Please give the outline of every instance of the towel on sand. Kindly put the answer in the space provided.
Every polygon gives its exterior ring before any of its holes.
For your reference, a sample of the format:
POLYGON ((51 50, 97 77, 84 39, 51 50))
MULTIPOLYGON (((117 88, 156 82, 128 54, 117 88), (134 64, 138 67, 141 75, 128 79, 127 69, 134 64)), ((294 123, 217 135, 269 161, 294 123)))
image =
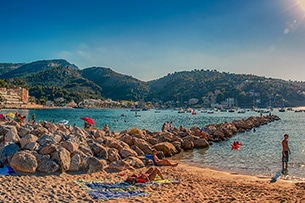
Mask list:
POLYGON ((137 186, 128 184, 129 183, 124 182, 104 181, 84 181, 80 180, 75 182, 80 185, 83 188, 88 190, 88 194, 94 199, 104 200, 122 198, 128 198, 138 196, 144 196, 148 194, 144 192, 145 191, 139 189, 137 186))

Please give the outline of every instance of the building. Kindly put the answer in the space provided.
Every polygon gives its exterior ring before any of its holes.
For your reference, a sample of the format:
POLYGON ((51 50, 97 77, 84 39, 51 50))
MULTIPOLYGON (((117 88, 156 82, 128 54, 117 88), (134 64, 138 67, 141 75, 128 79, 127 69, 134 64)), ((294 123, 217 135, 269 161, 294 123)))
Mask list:
POLYGON ((0 88, 0 103, 3 104, 19 104, 19 105, 28 103, 29 93, 27 89, 20 87, 16 87, 12 88, 0 88))

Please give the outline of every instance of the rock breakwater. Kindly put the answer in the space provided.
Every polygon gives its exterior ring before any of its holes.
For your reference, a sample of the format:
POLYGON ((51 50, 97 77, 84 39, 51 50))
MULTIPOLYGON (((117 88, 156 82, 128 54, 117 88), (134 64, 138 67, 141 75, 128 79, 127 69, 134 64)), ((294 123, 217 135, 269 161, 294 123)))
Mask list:
POLYGON ((112 171, 114 170, 118 171, 130 168, 139 168, 152 164, 151 160, 145 159, 145 154, 151 154, 153 149, 157 149, 159 158, 169 157, 186 150, 191 150, 195 148, 204 148, 209 147, 209 143, 214 142, 220 142, 233 136, 237 133, 247 131, 280 119, 277 115, 270 115, 269 116, 255 117, 218 124, 210 124, 204 127, 204 132, 197 125, 189 129, 183 128, 180 129, 174 128, 169 132, 152 132, 148 130, 133 128, 129 130, 113 133, 109 136, 102 130, 97 129, 85 130, 75 126, 67 126, 44 121, 37 123, 22 125, 13 120, 6 121, 0 123, 0 161, 5 164, 13 168, 16 172, 27 173, 33 173, 38 172, 46 174, 51 174, 57 172, 66 172, 81 171, 87 173, 91 173, 106 170, 112 171))

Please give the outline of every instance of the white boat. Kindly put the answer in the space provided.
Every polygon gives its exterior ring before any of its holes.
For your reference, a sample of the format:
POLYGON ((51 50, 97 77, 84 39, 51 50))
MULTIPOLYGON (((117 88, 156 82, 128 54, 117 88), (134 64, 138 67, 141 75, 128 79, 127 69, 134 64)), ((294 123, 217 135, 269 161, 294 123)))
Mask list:
POLYGON ((61 124, 66 125, 70 122, 67 120, 62 120, 57 123, 61 124))

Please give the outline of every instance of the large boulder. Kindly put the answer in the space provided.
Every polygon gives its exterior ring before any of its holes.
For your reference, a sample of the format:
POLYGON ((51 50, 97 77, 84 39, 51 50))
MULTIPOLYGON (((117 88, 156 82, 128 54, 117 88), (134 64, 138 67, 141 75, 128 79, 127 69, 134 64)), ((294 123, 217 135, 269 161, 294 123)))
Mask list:
POLYGON ((61 171, 68 171, 70 168, 70 164, 71 160, 70 156, 70 152, 64 148, 60 148, 59 150, 51 154, 53 155, 51 156, 54 161, 59 164, 61 171))
POLYGON ((184 139, 181 145, 182 149, 187 150, 193 149, 194 147, 194 142, 193 141, 189 139, 185 139, 185 141, 184 139))
POLYGON ((169 157, 174 155, 174 154, 178 153, 178 152, 174 145, 168 142, 161 142, 163 143, 159 143, 153 146, 157 151, 162 151, 164 153, 165 157, 169 157))
POLYGON ((76 153, 77 154, 73 154, 71 157, 70 170, 71 171, 79 171, 81 168, 81 164, 82 162, 80 154, 76 153))
POLYGON ((89 145, 94 156, 96 156, 98 158, 108 159, 108 155, 107 148, 100 144, 93 142, 95 143, 90 143, 89 145))
POLYGON ((135 151, 128 147, 123 148, 120 152, 119 150, 120 155, 122 158, 126 158, 131 156, 135 157, 133 156, 137 156, 137 153, 135 151))
POLYGON ((126 143, 130 146, 134 145, 133 144, 133 137, 128 134, 124 133, 126 134, 121 135, 120 140, 126 143))
POLYGON ((113 171, 121 171, 129 169, 134 170, 134 169, 131 165, 130 167, 130 162, 122 160, 118 160, 118 161, 113 162, 109 164, 107 169, 113 171))
POLYGON ((133 140, 134 145, 138 147, 146 154, 150 154, 152 153, 152 149, 150 145, 151 144, 148 144, 145 140, 138 138, 134 137, 133 140))
POLYGON ((72 153, 78 150, 78 145, 79 147, 78 143, 74 142, 67 140, 69 141, 64 141, 60 143, 60 147, 61 146, 66 149, 71 153, 72 153))
POLYGON ((205 139, 201 138, 202 139, 197 139, 193 141, 194 145, 194 148, 205 148, 209 147, 209 144, 205 139))
POLYGON ((60 167, 56 162, 52 160, 45 157, 38 163, 37 171, 49 174, 51 174, 57 171, 60 167))
POLYGON ((86 162, 85 169, 86 173, 92 173, 96 172, 103 171, 104 167, 104 165, 100 160, 95 157, 91 157, 93 156, 89 157, 84 161, 86 162))
POLYGON ((19 142, 20 138, 18 134, 18 132, 15 126, 7 126, 8 131, 4 136, 4 141, 7 142, 17 142, 15 143, 19 142))
POLYGON ((38 164, 35 156, 28 151, 19 151, 14 154, 9 164, 13 169, 13 170, 17 172, 34 173, 36 170, 38 166, 38 164))
POLYGON ((21 138, 27 135, 31 132, 31 129, 27 127, 22 127, 18 130, 18 134, 21 138))
POLYGON ((32 134, 28 134, 24 136, 20 139, 20 144, 22 149, 24 149, 27 144, 29 143, 36 142, 38 139, 38 137, 32 134))
POLYGON ((41 126, 37 127, 36 129, 31 132, 33 134, 37 136, 38 137, 39 137, 44 134, 47 134, 48 132, 49 131, 45 128, 41 126))
POLYGON ((117 161, 121 159, 121 158, 117 149, 113 148, 108 148, 108 152, 107 150, 108 156, 108 160, 111 162, 117 161))

